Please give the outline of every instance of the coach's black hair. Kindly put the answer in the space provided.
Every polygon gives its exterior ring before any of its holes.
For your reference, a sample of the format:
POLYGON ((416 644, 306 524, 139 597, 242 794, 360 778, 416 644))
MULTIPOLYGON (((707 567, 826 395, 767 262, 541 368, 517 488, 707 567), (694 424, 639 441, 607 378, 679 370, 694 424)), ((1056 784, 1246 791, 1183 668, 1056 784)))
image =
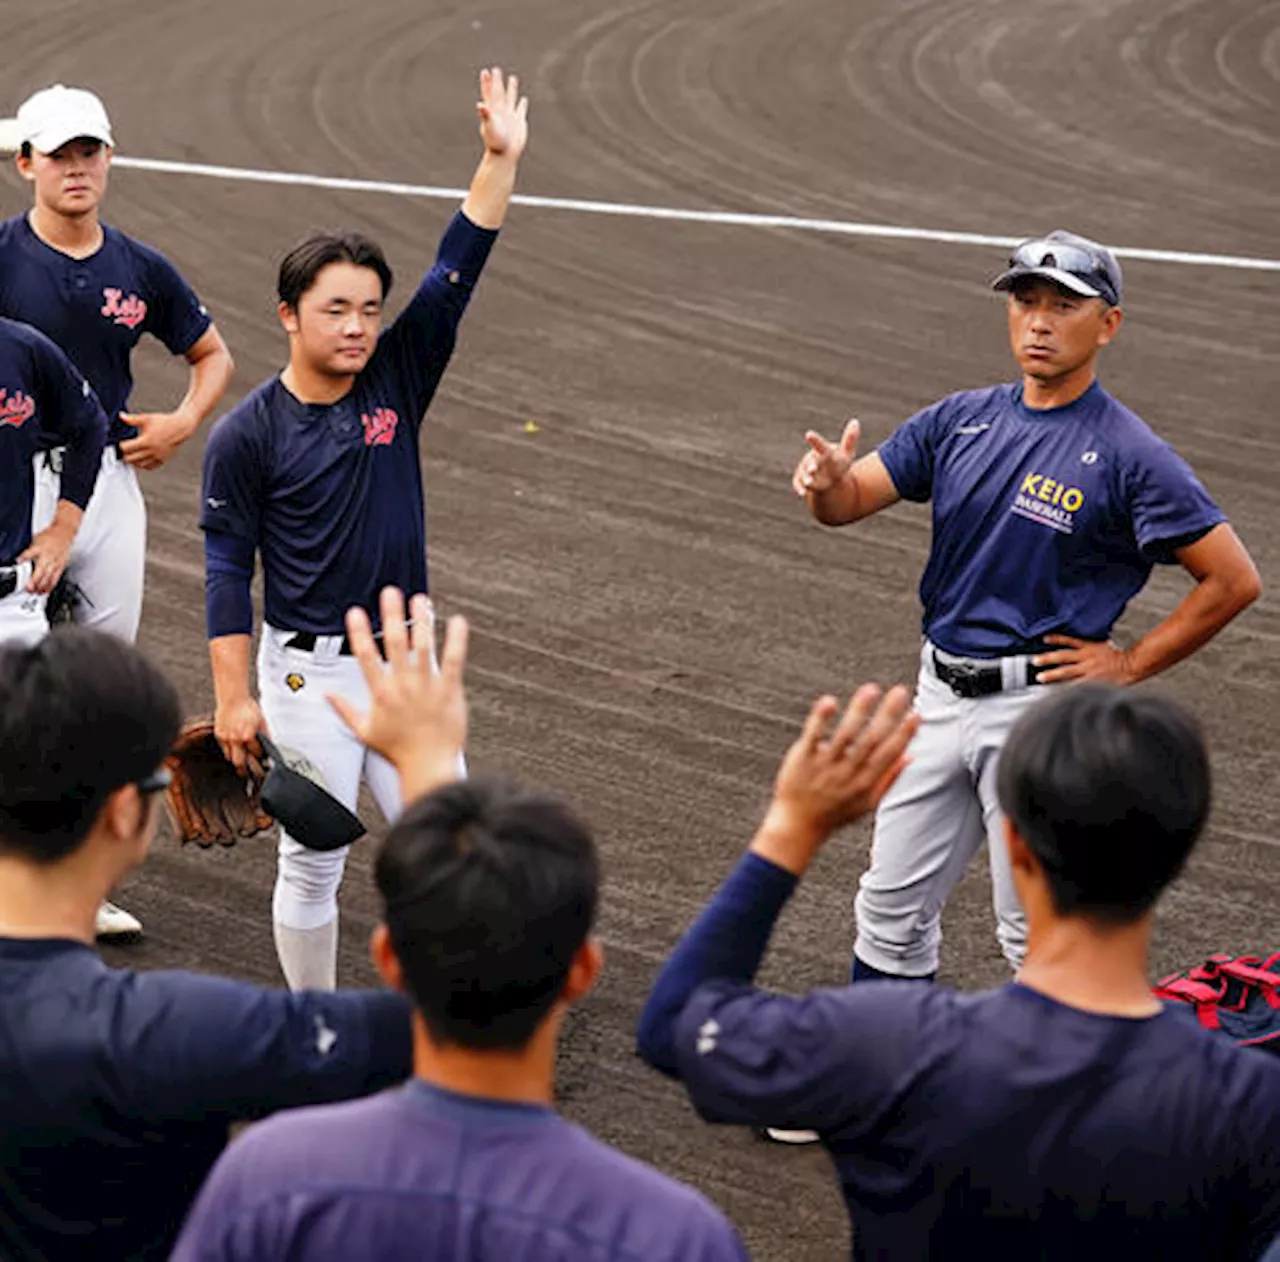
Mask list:
POLYGON ((160 671, 135 647, 103 632, 71 626, 58 628, 33 647, 0 646, 0 850, 43 864, 55 863, 80 847, 110 792, 155 772, 174 742, 181 720, 178 693, 160 671))
POLYGON ((1205 744, 1197 723, 1187 711, 1170 699, 1093 683, 1064 687, 1023 715, 1011 731, 1001 755, 997 786, 1000 804, 1043 867, 1056 911, 1063 915, 1089 917, 1108 924, 1129 924, 1143 917, 1182 868, 1205 823, 1210 808, 1211 776, 1205 744))
POLYGON ((32 157, 33 149, 32 145, 30 141, 22 141, 20 148, 20 153, 21 157, 28 160, 32 157))
POLYGON ((303 295, 313 286, 320 271, 330 264, 342 262, 372 269, 380 280, 382 296, 384 301, 392 287, 393 274, 380 247, 370 239, 357 233, 315 235, 293 248, 281 261, 278 278, 278 300, 295 310, 303 295))
POLYGON ((387 836, 376 862, 376 880, 385 904, 385 919, 407 989, 435 1041, 475 1049, 518 1049, 525 1046, 562 991, 568 972, 594 921, 600 875, 595 848, 588 830, 557 799, 494 780, 474 780, 445 786, 411 805, 387 836))

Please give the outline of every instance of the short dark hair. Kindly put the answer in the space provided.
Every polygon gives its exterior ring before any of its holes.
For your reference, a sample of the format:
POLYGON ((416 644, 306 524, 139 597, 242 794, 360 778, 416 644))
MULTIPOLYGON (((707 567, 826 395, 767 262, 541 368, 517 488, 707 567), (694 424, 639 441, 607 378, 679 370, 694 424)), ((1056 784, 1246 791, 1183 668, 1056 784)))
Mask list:
POLYGON ((21 156, 25 159, 30 159, 33 152, 33 148, 30 140, 21 142, 20 151, 21 156))
POLYGON ((595 847, 587 828, 557 799, 496 780, 479 779, 445 786, 411 805, 389 833, 377 857, 375 875, 385 906, 385 919, 406 987, 435 1041, 475 1049, 518 1049, 526 1045, 561 993, 571 965, 593 925, 600 875, 595 847))
POLYGON ((137 648, 113 636, 87 628, 68 626, 56 629, 34 646, 0 645, 0 843, 0 851, 43 864, 54 864, 78 849, 110 793, 155 771, 174 742, 181 720, 179 700, 173 685, 137 648))
POLYGON ((296 309, 301 297, 313 286, 320 271, 330 264, 342 262, 372 269, 380 280, 382 296, 384 301, 392 287, 393 275, 380 246, 360 233, 316 234, 292 249, 281 262, 278 277, 278 299, 287 306, 296 309))
POLYGON ((1022 716, 1011 731, 1001 754, 997 781, 1000 804, 1043 867, 1055 909, 1063 916, 1077 915, 1116 925, 1135 922, 1148 912, 1171 881, 1179 874, 1207 819, 1211 800, 1211 774, 1203 735, 1191 714, 1169 698, 1093 683, 1063 686, 1022 716))

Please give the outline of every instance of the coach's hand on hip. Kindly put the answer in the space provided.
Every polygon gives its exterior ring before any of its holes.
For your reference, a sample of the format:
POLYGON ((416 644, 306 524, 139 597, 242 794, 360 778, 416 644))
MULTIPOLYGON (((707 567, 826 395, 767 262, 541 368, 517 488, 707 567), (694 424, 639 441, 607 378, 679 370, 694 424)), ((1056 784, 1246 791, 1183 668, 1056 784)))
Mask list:
POLYGON ((252 695, 216 705, 214 721, 216 738, 224 754, 242 776, 253 775, 260 778, 263 771, 260 761, 262 752, 257 736, 259 731, 267 731, 267 726, 258 702, 252 695))
POLYGON ((907 763, 906 750, 921 721, 911 709, 910 693, 900 685, 883 694, 875 684, 858 688, 833 730, 830 725, 839 707, 834 697, 823 697, 814 703, 801 734, 785 755, 776 780, 773 797, 760 829, 750 847, 751 851, 798 876, 803 874, 826 839, 839 828, 873 811, 907 763))
POLYGON ((134 414, 121 413, 121 421, 138 429, 138 436, 120 442, 120 453, 125 463, 143 470, 152 470, 162 467, 193 434, 198 426, 198 419, 180 411, 170 413, 134 414))
POLYGON ((1122 649, 1112 641, 1090 641, 1060 634, 1044 636, 1045 643, 1063 646, 1054 651, 1040 654, 1033 658, 1033 663, 1039 670, 1037 683, 1044 684, 1088 680, 1101 681, 1123 686, 1138 682, 1129 651, 1122 649))
POLYGON ((385 664, 377 648, 367 612, 355 606, 346 615, 347 636, 370 691, 370 711, 362 713, 343 696, 331 694, 326 699, 363 745, 387 759, 399 771, 403 799, 408 802, 458 778, 460 758, 466 747, 468 711, 463 679, 467 651, 468 625, 462 616, 449 619, 439 667, 434 656, 434 621, 430 601, 424 593, 413 596, 407 619, 402 592, 390 586, 379 594, 385 664))

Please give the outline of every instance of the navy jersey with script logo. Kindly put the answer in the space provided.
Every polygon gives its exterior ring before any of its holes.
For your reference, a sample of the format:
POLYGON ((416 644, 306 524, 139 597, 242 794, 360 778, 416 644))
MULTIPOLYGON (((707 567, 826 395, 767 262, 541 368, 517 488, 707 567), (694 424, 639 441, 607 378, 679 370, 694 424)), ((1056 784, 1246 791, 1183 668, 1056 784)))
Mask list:
POLYGON ((907 420, 878 450, 898 493, 906 500, 933 502, 933 531, 930 557, 920 585, 925 635, 945 651, 982 658, 1038 650, 1046 634, 1063 633, 1090 640, 1105 640, 1131 598, 1144 586, 1154 564, 1175 561, 1174 552, 1226 520, 1186 463, 1138 417, 1095 382, 1077 401, 1063 407, 1038 411, 1024 405, 1020 384, 954 394, 907 420))
POLYGON ((66 444, 67 452, 61 486, 61 497, 84 509, 93 491, 107 430, 107 420, 89 384, 54 343, 35 329, 0 317, 0 565, 12 562, 30 544, 35 484, 33 458, 39 449, 66 444))
POLYGON ((418 446, 421 423, 455 346, 457 329, 497 233, 476 227, 459 211, 442 238, 437 259, 402 313, 382 335, 374 352, 347 395, 334 404, 306 404, 294 397, 277 376, 262 384, 213 427, 205 452, 200 523, 206 532, 221 532, 253 544, 261 553, 265 584, 265 619, 276 628, 320 634, 341 634, 346 609, 357 604, 376 614, 378 591, 389 584, 413 594, 427 589, 424 498, 418 446))
POLYGON ((37 238, 24 214, 0 223, 0 315, 32 325, 58 344, 90 382, 111 422, 110 443, 131 437, 137 431, 118 420, 132 393, 131 353, 145 332, 155 337, 173 354, 185 354, 211 325, 211 317, 179 272, 158 252, 104 223, 102 247, 85 259, 73 259, 37 238))
POLYGON ((414 1079, 402 1089, 348 1105, 297 1111, 270 1120, 244 1134, 218 1162, 186 1225, 171 1262, 336 1262, 340 1259, 377 1259, 388 1262, 447 1259, 451 1262, 746 1262, 746 1251, 723 1215, 699 1194, 599 1141, 546 1107, 457 1095, 414 1079))

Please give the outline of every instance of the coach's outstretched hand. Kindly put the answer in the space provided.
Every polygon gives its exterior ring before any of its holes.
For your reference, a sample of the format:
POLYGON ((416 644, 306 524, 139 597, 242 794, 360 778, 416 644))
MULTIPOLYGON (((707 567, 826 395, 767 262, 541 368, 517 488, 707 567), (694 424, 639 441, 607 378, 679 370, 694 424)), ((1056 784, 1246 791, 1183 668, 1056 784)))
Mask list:
POLYGON ((793 488, 797 495, 821 494, 839 485, 848 474, 854 463, 860 431, 860 422, 852 418, 846 425, 839 442, 833 445, 815 431, 807 431, 805 437, 810 449, 797 464, 793 477, 793 488))
POLYGON ((505 77, 501 67, 495 67, 480 72, 480 100, 476 106, 480 121, 480 134, 487 153, 517 159, 522 155, 528 140, 528 98, 519 96, 519 79, 514 73, 505 77))
POLYGON ((345 623, 351 646, 369 687, 372 707, 364 714, 341 696, 328 695, 329 703, 365 746, 386 758, 398 770, 405 802, 458 778, 459 759, 466 745, 468 714, 463 678, 467 651, 468 626, 464 617, 449 618, 440 665, 434 665, 434 618, 426 595, 413 596, 406 621, 403 593, 390 586, 381 592, 380 607, 385 664, 379 653, 367 613, 358 607, 348 610, 345 623))
POLYGON ((799 876, 803 873, 830 834, 873 810, 905 766, 907 748, 919 725, 919 717, 910 708, 910 694, 900 685, 883 694, 876 685, 860 686, 832 730, 839 705, 834 697, 824 696, 814 703, 801 734, 785 756, 776 780, 773 797, 764 821, 751 846, 751 851, 799 876))

